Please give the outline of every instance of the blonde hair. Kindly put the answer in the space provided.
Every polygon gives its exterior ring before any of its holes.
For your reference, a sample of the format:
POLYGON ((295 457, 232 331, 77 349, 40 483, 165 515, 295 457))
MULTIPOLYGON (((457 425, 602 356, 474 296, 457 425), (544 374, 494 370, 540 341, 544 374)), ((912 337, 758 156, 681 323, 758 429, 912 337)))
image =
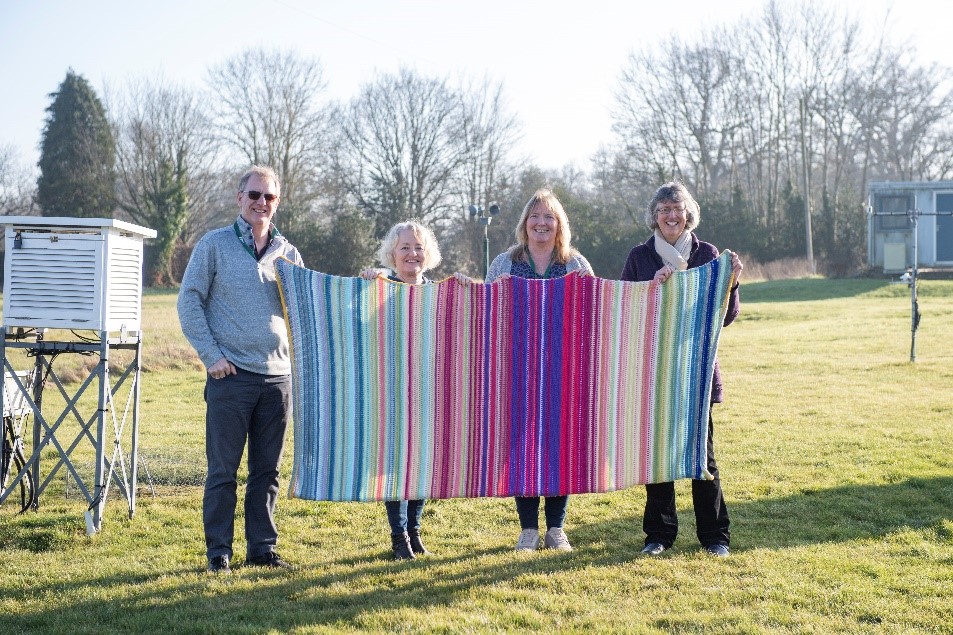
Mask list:
POLYGON ((525 205, 515 231, 517 243, 508 250, 512 261, 516 262, 524 259, 528 251, 528 233, 526 227, 527 219, 535 207, 541 205, 553 213, 557 219, 557 224, 553 262, 566 265, 576 252, 571 246, 571 232, 567 215, 563 207, 553 192, 549 189, 539 189, 531 197, 525 205))
POLYGON ((396 262, 394 258, 394 253, 401 231, 409 230, 420 239, 424 249, 424 255, 422 267, 424 271, 430 270, 440 264, 442 257, 434 233, 428 228, 415 219, 411 219, 406 221, 398 223, 391 227, 381 243, 377 253, 377 259, 384 266, 392 270, 396 269, 396 262))

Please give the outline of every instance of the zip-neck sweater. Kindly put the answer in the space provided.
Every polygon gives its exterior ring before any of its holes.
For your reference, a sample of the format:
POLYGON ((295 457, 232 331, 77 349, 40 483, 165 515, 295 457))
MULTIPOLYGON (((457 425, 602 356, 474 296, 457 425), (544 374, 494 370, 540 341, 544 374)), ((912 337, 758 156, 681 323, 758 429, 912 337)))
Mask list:
POLYGON ((223 357, 241 369, 263 375, 286 375, 291 373, 288 337, 279 295, 274 266, 276 259, 283 256, 299 265, 303 264, 299 252, 282 236, 276 234, 260 260, 256 260, 236 234, 233 225, 208 232, 195 246, 181 284, 177 306, 182 330, 207 369, 223 357))

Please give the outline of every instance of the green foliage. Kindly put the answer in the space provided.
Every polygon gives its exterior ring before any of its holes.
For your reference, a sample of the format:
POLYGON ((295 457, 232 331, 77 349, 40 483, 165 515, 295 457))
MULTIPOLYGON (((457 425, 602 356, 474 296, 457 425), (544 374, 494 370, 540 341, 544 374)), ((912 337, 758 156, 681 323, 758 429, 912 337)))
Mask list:
POLYGON ((48 216, 91 217, 112 217, 115 204, 115 144, 105 113, 105 109, 86 79, 70 70, 56 92, 51 94, 52 102, 47 109, 48 114, 41 143, 40 176, 38 181, 37 200, 44 214, 48 216))
POLYGON ((723 249, 728 249, 753 257, 760 262, 768 262, 785 258, 805 256, 805 239, 803 197, 789 182, 782 190, 783 205, 778 218, 762 217, 752 207, 752 203, 739 187, 735 187, 727 198, 717 193, 698 197, 701 213, 701 222, 696 232, 700 238, 723 249))
POLYGON ((159 162, 158 170, 151 182, 139 183, 144 189, 135 200, 141 206, 137 211, 136 217, 143 220, 147 226, 156 229, 157 236, 151 247, 152 256, 147 275, 153 286, 173 286, 177 281, 172 271, 172 258, 188 217, 189 209, 187 174, 183 169, 175 168, 169 160, 164 159, 159 162))
POLYGON ((588 260, 597 276, 610 279, 616 279, 620 276, 629 251, 637 244, 644 241, 650 234, 647 228, 620 217, 603 207, 578 198, 558 186, 555 191, 567 213, 573 234, 573 244, 588 260))
POLYGON ((696 197, 700 207, 700 225, 694 230, 700 239, 711 243, 722 249, 727 249, 759 258, 763 251, 764 233, 759 229, 758 224, 753 218, 741 189, 736 187, 732 190, 730 198, 726 199, 714 195, 696 197))
POLYGON ((860 267, 866 258, 866 217, 865 206, 856 193, 849 191, 838 193, 836 197, 826 187, 822 195, 821 208, 812 220, 813 235, 816 254, 826 262, 830 274, 844 276, 860 267))
POLYGON ((299 250, 308 268, 335 275, 346 276, 356 276, 363 269, 374 265, 374 257, 377 247, 374 222, 357 210, 347 210, 336 215, 326 229, 314 223, 303 224, 303 228, 285 234, 299 250))
MULTIPOLYGON (((204 413, 201 370, 156 370, 143 377, 141 456, 157 487, 153 496, 141 475, 138 510, 131 520, 115 488, 111 493, 101 534, 87 538, 81 516, 86 507, 74 494, 65 500, 61 471, 36 512, 18 515, 6 504, 0 508, 0 633, 295 633, 367 632, 860 633, 950 633, 949 608, 953 603, 953 463, 949 451, 953 420, 949 396, 953 391, 953 281, 922 281, 920 361, 908 363, 909 323, 908 288, 879 281, 811 279, 742 284, 743 315, 723 332, 718 351, 729 392, 714 412, 716 447, 732 524, 732 556, 725 560, 708 558, 697 548, 689 482, 676 483, 680 535, 673 550, 658 559, 640 558, 643 488, 571 497, 566 527, 575 552, 518 554, 512 550, 520 528, 510 499, 444 500, 427 503, 423 535, 433 555, 409 563, 390 560, 387 521, 381 504, 313 502, 281 498, 278 503, 279 551, 298 569, 279 573, 243 566, 242 511, 238 507, 235 573, 220 577, 206 576, 201 521, 204 413)), ((175 325, 175 294, 161 291, 144 296, 146 362, 155 365, 157 352, 185 345, 175 325)), ((287 451, 281 477, 286 484, 292 458, 287 451)))
POLYGON ((802 192, 796 189, 793 183, 787 181, 782 191, 782 199, 781 216, 776 230, 770 233, 772 239, 768 245, 769 252, 774 255, 771 259, 783 258, 806 255, 806 241, 804 207, 804 198, 802 192))

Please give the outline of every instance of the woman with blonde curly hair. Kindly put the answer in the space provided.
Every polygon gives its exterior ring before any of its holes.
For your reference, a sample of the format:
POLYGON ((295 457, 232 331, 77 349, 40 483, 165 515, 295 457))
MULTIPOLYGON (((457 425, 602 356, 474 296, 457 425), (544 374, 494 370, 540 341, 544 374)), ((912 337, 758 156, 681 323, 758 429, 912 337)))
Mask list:
MULTIPOLYGON (((385 276, 392 281, 415 285, 432 283, 430 279, 424 276, 425 272, 439 265, 441 257, 435 236, 431 230, 416 220, 410 220, 393 225, 384 238, 377 253, 377 258, 382 265, 391 271, 389 275, 382 269, 368 269, 361 272, 361 278, 368 279, 385 276)), ((385 508, 391 529, 392 547, 396 560, 413 559, 418 555, 429 554, 420 537, 421 523, 425 501, 419 500, 385 501, 385 508)))

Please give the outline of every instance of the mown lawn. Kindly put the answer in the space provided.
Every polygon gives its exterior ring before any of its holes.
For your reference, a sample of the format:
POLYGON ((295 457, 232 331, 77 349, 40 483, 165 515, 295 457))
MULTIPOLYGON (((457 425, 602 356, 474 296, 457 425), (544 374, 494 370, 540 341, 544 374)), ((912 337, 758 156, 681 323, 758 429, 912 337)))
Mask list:
MULTIPOLYGON (((298 566, 291 573, 239 568, 227 578, 206 575, 200 512, 204 471, 202 377, 177 329, 173 293, 147 294, 142 411, 141 454, 156 489, 153 495, 143 473, 137 513, 131 521, 114 489, 101 534, 86 537, 82 503, 60 476, 44 495, 39 511, 17 515, 12 503, 0 507, 0 633, 238 633, 566 631, 646 633, 953 633, 953 281, 922 281, 917 363, 911 364, 909 288, 880 281, 807 279, 744 284, 742 318, 724 331, 719 353, 727 386, 727 402, 714 410, 716 449, 732 521, 732 556, 720 561, 698 551, 687 481, 677 484, 681 531, 675 549, 658 559, 640 558, 642 489, 571 498, 566 530, 576 549, 571 554, 513 552, 519 528, 511 499, 432 501, 426 509, 425 538, 434 555, 409 563, 391 562, 383 505, 279 500, 280 553, 298 566)), ((244 553, 239 517, 236 554, 244 553)))

